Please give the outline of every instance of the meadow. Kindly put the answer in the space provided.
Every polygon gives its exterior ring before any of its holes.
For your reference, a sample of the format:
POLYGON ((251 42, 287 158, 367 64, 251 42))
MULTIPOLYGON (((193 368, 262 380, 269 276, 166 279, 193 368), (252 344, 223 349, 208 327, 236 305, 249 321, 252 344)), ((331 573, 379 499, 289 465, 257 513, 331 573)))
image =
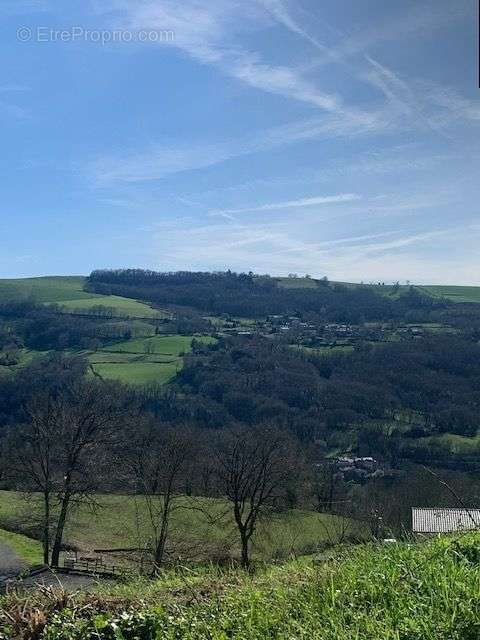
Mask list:
POLYGON ((419 289, 425 290, 432 295, 439 297, 444 297, 457 302, 469 302, 480 303, 480 287, 472 286, 435 285, 430 286, 423 286, 419 289))
POLYGON ((276 280, 281 287, 286 288, 303 288, 301 289, 309 288, 309 289, 318 287, 317 280, 309 278, 301 277, 292 278, 288 277, 277 277, 276 280))
POLYGON ((206 343, 214 341, 214 339, 208 336, 157 335, 152 337, 132 339, 116 343, 93 352, 85 352, 95 374, 107 379, 113 379, 132 384, 147 384, 153 382, 164 384, 169 382, 183 366, 183 356, 191 352, 191 344, 193 339, 206 343))
MULTIPOLYGON (((149 541, 150 527, 145 503, 142 497, 109 494, 97 496, 95 509, 82 505, 74 511, 66 530, 65 543, 77 547, 86 553, 97 549, 144 548, 149 541)), ((295 509, 279 513, 260 523, 253 542, 253 558, 264 561, 313 553, 320 549, 326 544, 336 543, 347 537, 367 538, 368 532, 362 524, 331 515, 295 509)), ((237 557, 239 552, 236 529, 227 505, 223 500, 184 496, 180 498, 170 526, 171 544, 175 555, 191 560, 204 560, 210 558, 237 557)), ((32 524, 38 509, 38 504, 35 497, 27 499, 17 492, 0 491, 0 528, 18 533, 35 537, 36 531, 32 524)), ((38 542, 34 540, 33 549, 37 548, 38 542)), ((20 535, 18 542, 23 542, 20 535)))
POLYGON ((86 280, 84 276, 49 276, 43 277, 16 279, 0 279, 0 298, 8 299, 31 298, 39 303, 50 304, 57 304, 69 311, 76 312, 87 311, 96 306, 104 306, 110 308, 118 315, 133 317, 164 317, 169 314, 151 308, 148 304, 117 296, 108 296, 91 293, 83 290, 86 280))
MULTIPOLYGON (((130 384, 168 383, 183 367, 183 357, 191 352, 191 344, 193 339, 206 344, 216 340, 210 336, 156 335, 116 342, 94 351, 83 350, 67 351, 70 355, 81 355, 86 357, 91 367, 91 373, 106 379, 111 379, 130 384)), ((13 373, 17 368, 25 365, 35 357, 45 355, 49 352, 23 349, 18 352, 19 361, 17 365, 8 367, 0 365, 0 372, 13 373)))

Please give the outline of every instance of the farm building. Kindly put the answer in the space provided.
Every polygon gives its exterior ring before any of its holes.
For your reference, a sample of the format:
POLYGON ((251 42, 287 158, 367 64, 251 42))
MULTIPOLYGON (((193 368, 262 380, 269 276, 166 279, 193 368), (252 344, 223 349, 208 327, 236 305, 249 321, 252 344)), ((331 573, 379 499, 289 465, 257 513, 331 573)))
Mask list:
POLYGON ((412 529, 414 533, 424 533, 428 534, 435 533, 444 533, 476 529, 480 529, 480 509, 440 508, 412 508, 412 529))

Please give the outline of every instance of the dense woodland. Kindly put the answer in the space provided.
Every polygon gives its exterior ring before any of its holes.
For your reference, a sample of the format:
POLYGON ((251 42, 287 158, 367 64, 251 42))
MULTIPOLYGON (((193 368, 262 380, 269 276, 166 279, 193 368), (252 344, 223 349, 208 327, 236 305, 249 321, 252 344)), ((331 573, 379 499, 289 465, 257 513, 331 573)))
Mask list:
POLYGON ((410 293, 398 300, 391 300, 375 293, 367 287, 349 287, 339 284, 330 285, 328 280, 320 280, 315 288, 282 288, 276 279, 265 276, 256 276, 252 274, 237 274, 232 272, 212 273, 194 273, 190 272, 160 273, 138 270, 120 270, 116 271, 94 271, 89 278, 87 288, 97 293, 118 295, 149 301, 157 305, 170 304, 192 307, 211 314, 227 314, 257 318, 272 314, 314 314, 327 321, 356 323, 371 320, 401 318, 410 310, 420 309, 427 315, 431 310, 445 308, 444 302, 410 293))

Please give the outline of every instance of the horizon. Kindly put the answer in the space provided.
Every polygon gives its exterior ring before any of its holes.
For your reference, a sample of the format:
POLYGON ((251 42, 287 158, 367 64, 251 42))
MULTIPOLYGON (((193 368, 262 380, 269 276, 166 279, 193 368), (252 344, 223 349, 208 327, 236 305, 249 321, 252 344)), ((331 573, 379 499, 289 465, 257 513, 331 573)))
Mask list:
POLYGON ((299 273, 344 282, 411 282, 415 284, 480 286, 478 186, 480 109, 477 69, 477 8, 474 0, 424 0, 339 2, 328 0, 320 6, 313 0, 216 0, 204 4, 195 0, 114 0, 102 1, 16 0, 0 6, 3 70, 0 82, 0 124, 3 142, 0 279, 90 272, 93 268, 138 265, 158 271, 219 271, 227 269, 277 274, 299 273))
MULTIPOLYGON (((478 285, 465 284, 461 283, 450 284, 426 282, 418 282, 407 280, 368 280, 344 280, 342 281, 329 279, 327 274, 328 280, 333 283, 346 284, 377 286, 393 286, 397 284, 401 286, 409 286, 430 287, 437 286, 448 287, 477 288, 478 285)), ((0 282, 4 280, 26 280, 52 278, 88 278, 90 274, 46 274, 42 275, 31 275, 9 278, 0 278, 0 282)), ((276 279, 284 279, 292 277, 292 279, 303 279, 310 278, 314 280, 318 280, 326 276, 316 276, 309 274, 281 274, 259 273, 254 273, 254 275, 259 277, 266 276, 276 279)), ((126 267, 134 269, 147 269, 144 267, 126 267)), ((177 271, 191 271, 186 269, 180 269, 177 271)), ((221 270, 220 273, 230 269, 221 270)))

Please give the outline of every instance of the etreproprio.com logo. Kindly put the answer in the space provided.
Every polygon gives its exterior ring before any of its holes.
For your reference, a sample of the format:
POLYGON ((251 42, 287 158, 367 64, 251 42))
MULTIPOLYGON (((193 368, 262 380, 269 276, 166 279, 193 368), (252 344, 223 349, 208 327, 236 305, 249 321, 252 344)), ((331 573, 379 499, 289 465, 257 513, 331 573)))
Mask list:
POLYGON ((175 41, 175 35, 174 31, 166 29, 146 30, 125 30, 121 29, 113 30, 101 30, 87 29, 81 26, 75 26, 63 29, 56 29, 44 26, 31 27, 23 26, 17 29, 16 37, 19 42, 57 43, 67 43, 84 42, 104 45, 112 43, 166 43, 175 41))

